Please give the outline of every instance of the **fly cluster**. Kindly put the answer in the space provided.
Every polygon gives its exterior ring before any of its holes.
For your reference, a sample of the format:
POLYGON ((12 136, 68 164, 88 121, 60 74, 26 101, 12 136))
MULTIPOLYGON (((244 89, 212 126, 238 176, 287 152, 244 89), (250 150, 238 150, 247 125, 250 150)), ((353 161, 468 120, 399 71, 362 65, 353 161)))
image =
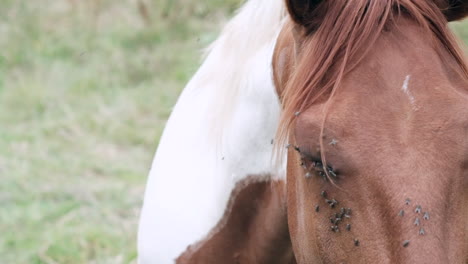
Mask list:
MULTIPOLYGON (((340 210, 330 217, 331 227, 331 231, 338 233, 340 230, 339 225, 346 219, 347 219, 351 218, 352 210, 349 208, 341 208, 340 210)), ((340 203, 335 199, 328 199, 328 193, 325 191, 321 191, 320 195, 330 207, 330 208, 334 209, 340 203)), ((350 231, 351 230, 351 226, 349 223, 346 227, 346 230, 350 231)))
MULTIPOLYGON (((296 146, 294 148, 301 156, 301 161, 300 165, 306 172, 305 177, 307 178, 311 178, 312 176, 312 172, 316 173, 326 181, 328 180, 327 176, 327 172, 330 177, 334 179, 338 179, 338 175, 335 171, 331 166, 324 166, 323 162, 321 161, 314 161, 313 160, 311 164, 308 164, 307 160, 309 159, 303 155, 300 148, 296 146)), ((286 147, 290 147, 290 144, 289 146, 286 147)))
MULTIPOLYGON (((421 205, 417 205, 414 210, 414 212, 416 215, 416 217, 413 223, 415 227, 419 228, 418 234, 422 236, 426 235, 426 232, 423 226, 423 221, 421 221, 421 219, 419 215, 423 214, 422 218, 424 221, 428 221, 430 219, 430 215, 428 211, 423 213, 423 210, 421 205)), ((408 247, 411 241, 407 240, 403 242, 403 247, 408 247)), ((408 206, 410 205, 411 201, 410 199, 406 199, 404 203, 408 206)), ((401 210, 399 214, 398 215, 402 217, 405 215, 404 210, 401 210)))
MULTIPOLYGON (((332 223, 331 230, 334 232, 339 232, 340 230, 340 224, 344 222, 347 219, 351 218, 351 214, 352 212, 350 208, 344 209, 346 208, 342 208, 341 207, 340 212, 334 214, 330 219, 331 225, 332 223)), ((351 224, 347 224, 345 227, 347 231, 350 231, 351 229, 351 224)))

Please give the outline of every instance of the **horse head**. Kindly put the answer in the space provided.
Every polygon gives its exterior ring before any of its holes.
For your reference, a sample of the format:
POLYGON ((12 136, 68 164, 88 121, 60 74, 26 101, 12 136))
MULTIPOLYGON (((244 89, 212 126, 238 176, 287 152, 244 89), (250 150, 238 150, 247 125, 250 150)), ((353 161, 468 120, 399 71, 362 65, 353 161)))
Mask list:
POLYGON ((468 1, 426 0, 358 0, 354 1, 304 0, 287 0, 286 4, 291 18, 280 34, 273 59, 274 79, 283 110, 278 136, 279 148, 288 143, 287 189, 288 222, 297 263, 468 263, 468 131, 468 71, 461 51, 448 28, 448 22, 465 17, 468 13, 468 1))

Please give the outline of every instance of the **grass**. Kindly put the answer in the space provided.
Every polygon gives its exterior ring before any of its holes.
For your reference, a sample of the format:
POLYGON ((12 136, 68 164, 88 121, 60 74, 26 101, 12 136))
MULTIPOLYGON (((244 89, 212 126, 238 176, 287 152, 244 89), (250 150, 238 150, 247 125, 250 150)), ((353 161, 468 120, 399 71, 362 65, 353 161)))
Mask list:
POLYGON ((239 0, 181 1, 170 0, 138 1, 88 0, 51 1, 3 0, 0 14, 0 160, 0 263, 136 263, 136 234, 138 219, 147 173, 162 130, 171 108, 185 83, 198 67, 200 50, 215 38, 220 26, 239 4, 239 0))
MULTIPOLYGON (((199 65, 199 51, 215 38, 220 26, 239 5, 242 0, 207 0, 203 1, 161 0, 60 0, 3 0, 0 14, 0 191, 0 263, 68 263, 136 263, 136 233, 140 206, 149 167, 166 119, 182 88, 199 65)), ((468 39, 467 23, 459 23, 452 26, 464 39, 468 39)))

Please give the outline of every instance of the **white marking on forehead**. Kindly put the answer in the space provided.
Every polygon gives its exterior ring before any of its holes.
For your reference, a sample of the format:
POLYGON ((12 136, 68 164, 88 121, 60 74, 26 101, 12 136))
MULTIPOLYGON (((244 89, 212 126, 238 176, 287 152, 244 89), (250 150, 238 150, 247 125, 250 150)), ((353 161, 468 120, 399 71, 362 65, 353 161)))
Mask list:
POLYGON ((410 101, 410 102, 413 106, 415 103, 415 99, 411 92, 410 93, 409 87, 409 83, 411 79, 411 75, 407 75, 403 84, 402 89, 408 97, 410 101))

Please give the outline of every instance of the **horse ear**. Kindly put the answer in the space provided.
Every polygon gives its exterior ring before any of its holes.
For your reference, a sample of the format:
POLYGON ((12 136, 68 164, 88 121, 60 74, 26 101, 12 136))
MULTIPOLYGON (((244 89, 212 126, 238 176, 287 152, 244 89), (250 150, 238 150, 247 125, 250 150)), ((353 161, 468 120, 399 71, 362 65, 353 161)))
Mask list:
POLYGON ((305 26, 309 24, 311 22, 312 18, 312 14, 320 3, 324 1, 322 0, 286 0, 286 4, 288 9, 288 11, 293 21, 297 23, 298 24, 305 26))
POLYGON ((446 6, 442 7, 442 11, 446 17, 449 22, 462 19, 468 16, 468 0, 445 0, 445 5, 446 6))

